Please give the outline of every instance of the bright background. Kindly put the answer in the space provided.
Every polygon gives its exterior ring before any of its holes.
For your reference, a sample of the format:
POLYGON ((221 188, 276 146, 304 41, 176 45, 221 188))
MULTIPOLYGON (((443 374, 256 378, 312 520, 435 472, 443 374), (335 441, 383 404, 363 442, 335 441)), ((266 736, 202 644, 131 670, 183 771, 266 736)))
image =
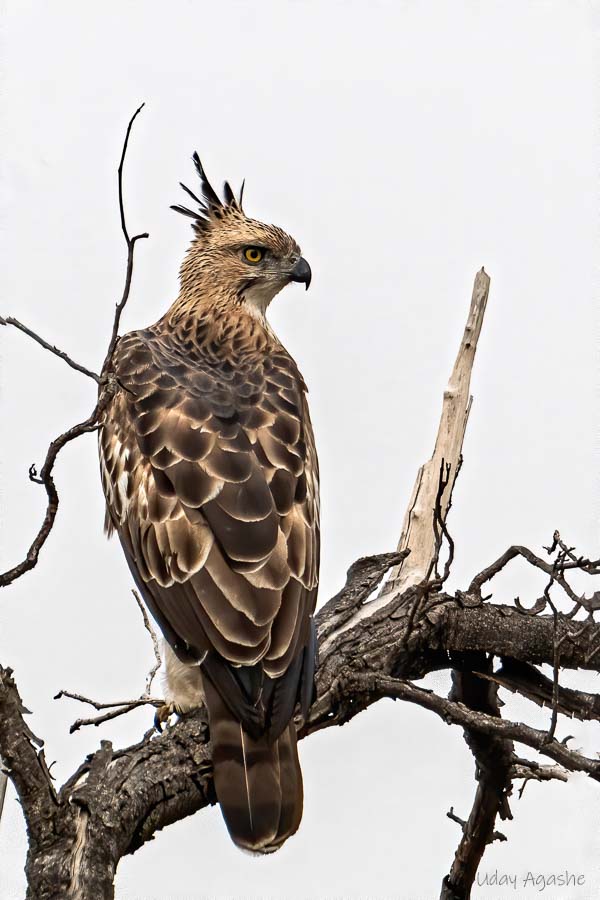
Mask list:
MULTIPOLYGON (((178 266, 191 235, 187 222, 167 207, 183 199, 177 181, 195 185, 190 155, 197 148, 213 181, 246 179, 247 213, 284 227, 299 240, 315 274, 310 293, 291 287, 273 305, 270 319, 306 376, 321 461, 323 513, 322 601, 335 593, 356 556, 394 549, 417 468, 431 453, 443 390, 463 328, 475 271, 484 264, 493 281, 472 384, 474 399, 450 524, 458 549, 451 586, 460 587, 514 541, 540 551, 556 527, 584 552, 598 555, 598 129, 598 2, 338 2, 106 2, 102 4, 4 0, 2 21, 2 315, 11 313, 94 369, 102 361, 124 275, 125 258, 116 202, 116 168, 127 119, 143 99, 147 105, 135 127, 125 174, 129 229, 151 233, 138 247, 133 290, 123 323, 127 330, 155 322, 176 295, 178 266)), ((459 839, 459 827, 444 816, 451 805, 466 818, 474 795, 473 761, 459 730, 408 704, 381 702, 345 728, 318 734, 301 745, 306 798, 302 830, 274 857, 258 860, 240 854, 229 842, 217 808, 172 826, 118 867, 118 900, 226 898, 431 898, 437 895, 459 839)), ((66 448, 55 469, 62 507, 38 567, 0 597, 0 661, 13 667, 35 731, 42 736, 58 783, 105 737, 118 746, 135 741, 152 720, 150 710, 69 737, 68 725, 86 709, 51 697, 62 687, 107 700, 139 695, 152 658, 119 545, 102 537, 103 509, 93 435, 66 448)), ((2 570, 21 560, 44 514, 44 491, 26 479, 29 463, 42 461, 51 438, 91 412, 95 385, 10 328, 2 339, 2 570)), ((510 841, 489 848, 479 875, 572 872, 585 875, 585 888, 543 892, 543 898, 586 900, 600 896, 597 786, 576 775, 569 784, 529 785, 521 801, 513 799, 514 822, 500 824, 510 841)), ((25 828, 11 788, 0 828, 0 895, 8 900, 24 897, 25 828)), ((519 563, 496 587, 496 600, 535 600, 544 583, 519 563)), ((588 754, 597 751, 600 728, 560 721, 558 737, 571 733, 588 754)), ((550 714, 507 697, 506 714, 547 726, 550 714)), ((497 900, 516 892, 482 885, 473 897, 497 900)), ((598 690, 597 677, 568 674, 564 682, 598 690)), ((428 680, 445 693, 449 679, 428 680)), ((518 897, 540 896, 521 887, 518 897)))

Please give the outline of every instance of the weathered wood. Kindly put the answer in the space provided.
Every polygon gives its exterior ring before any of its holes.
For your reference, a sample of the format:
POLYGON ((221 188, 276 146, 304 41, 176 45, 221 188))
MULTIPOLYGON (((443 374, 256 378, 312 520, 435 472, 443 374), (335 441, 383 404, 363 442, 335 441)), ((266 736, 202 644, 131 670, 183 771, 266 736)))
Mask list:
POLYGON ((398 547, 403 559, 392 570, 390 576, 377 597, 366 604, 362 604, 337 627, 329 632, 321 645, 321 653, 328 651, 339 634, 375 614, 413 586, 422 582, 430 575, 438 550, 434 525, 434 510, 438 496, 442 463, 448 467, 448 483, 439 501, 441 519, 445 522, 457 473, 460 465, 463 441, 471 404, 470 383, 475 355, 488 299, 490 279, 483 268, 476 274, 468 317, 454 366, 443 399, 442 410, 432 458, 419 469, 411 498, 406 511, 398 547))
POLYGON ((419 469, 404 520, 398 546, 399 552, 410 548, 410 555, 393 570, 381 593, 381 599, 386 602, 427 577, 436 554, 436 545, 432 522, 442 463, 449 465, 449 482, 441 498, 441 516, 445 520, 461 458, 464 437, 471 405, 470 384, 475 355, 488 299, 490 279, 483 268, 476 274, 468 317, 454 366, 443 397, 442 410, 432 458, 419 469))
MULTIPOLYGON (((578 597, 566 582, 565 569, 574 567, 595 575, 600 565, 571 554, 567 561, 546 563, 525 548, 513 547, 473 578, 467 589, 452 596, 442 592, 443 579, 431 580, 440 542, 433 525, 444 523, 459 462, 468 414, 470 377, 490 283, 483 270, 477 274, 467 326, 447 389, 433 457, 419 472, 397 552, 361 559, 351 566, 345 586, 316 616, 320 647, 316 698, 300 737, 346 722, 383 696, 415 703, 463 728, 480 773, 476 795, 451 872, 444 881, 444 898, 466 900, 487 841, 493 838, 496 814, 504 811, 512 777, 562 778, 567 770, 585 772, 594 780, 600 780, 600 762, 572 750, 549 733, 500 718, 495 694, 499 683, 544 703, 549 694, 547 680, 534 677, 534 665, 554 662, 556 646, 560 646, 560 668, 600 668, 600 624, 593 620, 596 601, 578 597), (565 615, 542 615, 544 603, 528 611, 519 605, 485 604, 480 587, 518 556, 553 579, 576 608, 586 607, 590 615, 584 623, 565 615), (446 700, 407 681, 441 669, 458 669, 454 694, 446 700), (535 763, 513 756, 512 741, 522 742, 564 766, 535 770, 535 763), (392 566, 394 579, 375 601, 369 599, 392 566), (441 460, 450 465, 448 483, 440 494, 441 460), (491 655, 505 660, 501 673, 493 672, 491 655)), ((57 794, 23 717, 24 709, 9 670, 0 668, 0 747, 26 816, 30 842, 27 862, 28 900, 91 898, 113 900, 115 872, 120 858, 137 850, 160 829, 216 801, 212 779, 211 744, 203 710, 186 717, 159 736, 148 732, 139 744, 115 752, 108 741, 74 773, 57 794)), ((559 688, 555 696, 559 712, 600 720, 600 697, 559 688)))

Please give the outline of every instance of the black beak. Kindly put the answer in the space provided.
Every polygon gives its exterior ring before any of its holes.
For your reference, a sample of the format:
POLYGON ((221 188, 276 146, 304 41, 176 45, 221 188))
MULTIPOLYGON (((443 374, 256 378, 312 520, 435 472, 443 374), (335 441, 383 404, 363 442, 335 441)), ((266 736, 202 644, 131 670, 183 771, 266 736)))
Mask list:
POLYGON ((301 256, 290 273, 290 277, 291 281, 297 282, 305 284, 305 289, 307 290, 311 282, 312 274, 311 269, 307 261, 301 256))

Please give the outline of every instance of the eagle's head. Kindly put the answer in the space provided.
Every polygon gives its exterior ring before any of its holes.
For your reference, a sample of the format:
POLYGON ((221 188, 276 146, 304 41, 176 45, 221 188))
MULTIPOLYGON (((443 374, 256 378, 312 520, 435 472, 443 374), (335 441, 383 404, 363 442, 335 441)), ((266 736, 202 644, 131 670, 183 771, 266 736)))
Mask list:
POLYGON ((248 218, 242 208, 243 185, 237 198, 227 181, 224 186, 224 196, 222 201, 209 182, 196 152, 192 158, 201 181, 202 200, 182 183, 181 188, 198 204, 198 211, 179 205, 170 208, 191 218, 195 237, 181 267, 182 289, 186 292, 245 302, 251 309, 263 314, 273 297, 290 282, 302 282, 307 290, 311 280, 311 270, 296 241, 280 228, 248 218))

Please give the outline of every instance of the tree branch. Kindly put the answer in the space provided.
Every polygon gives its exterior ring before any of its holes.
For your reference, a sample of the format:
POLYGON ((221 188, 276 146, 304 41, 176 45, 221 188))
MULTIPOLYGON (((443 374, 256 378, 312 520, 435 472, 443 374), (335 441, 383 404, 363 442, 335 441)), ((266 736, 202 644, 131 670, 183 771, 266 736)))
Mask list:
POLYGON ((133 123, 145 105, 143 102, 132 116, 128 124, 122 150, 118 171, 118 191, 120 218, 122 231, 126 242, 127 250, 126 278, 122 298, 116 306, 112 332, 102 370, 103 374, 109 371, 112 357, 118 341, 118 335, 122 313, 129 297, 133 272, 134 252, 137 241, 148 238, 149 234, 145 231, 130 238, 127 227, 124 207, 123 188, 123 171, 129 139, 133 123))
POLYGON ((66 444, 83 434, 97 430, 101 414, 114 386, 110 370, 111 359, 118 340, 118 332, 121 316, 130 294, 133 269, 135 244, 138 240, 149 237, 146 232, 130 238, 127 231, 124 208, 122 175, 131 128, 135 119, 143 107, 143 103, 136 111, 129 121, 123 145, 118 172, 118 190, 121 224, 128 251, 125 283, 122 297, 116 308, 111 337, 100 377, 74 362, 64 352, 57 349, 12 317, 0 319, 0 324, 12 324, 34 339, 44 347, 65 360, 68 364, 100 383, 99 400, 91 415, 85 421, 74 426, 59 436, 50 444, 45 461, 38 477, 35 465, 30 466, 29 476, 32 481, 44 485, 47 496, 47 504, 45 516, 24 560, 9 570, 0 575, 0 587, 7 586, 37 565, 39 554, 53 527, 59 504, 59 497, 52 474, 57 455, 66 444))
POLYGON ((512 560, 519 555, 533 566, 541 570, 552 577, 563 589, 571 601, 584 608, 590 613, 600 609, 600 593, 596 592, 591 598, 576 595, 561 572, 566 568, 586 571, 587 567, 583 564, 579 565, 575 563, 562 565, 558 571, 555 564, 547 563, 533 553, 527 548, 519 545, 512 545, 501 556, 490 565, 481 571, 472 581, 468 589, 468 594, 481 596, 481 589, 483 585, 497 574, 512 560))
MULTIPOLYGON (((399 679, 396 674, 417 676, 437 668, 457 666, 454 650, 494 651, 495 643, 515 649, 515 641, 524 638, 524 653, 546 654, 546 662, 553 658, 553 624, 550 616, 527 618, 528 630, 520 627, 524 616, 511 607, 485 606, 465 607, 462 600, 441 594, 441 604, 416 623, 409 641, 403 641, 410 604, 405 596, 352 630, 338 630, 347 616, 366 602, 389 567, 397 562, 396 553, 358 560, 350 569, 346 586, 316 616, 319 635, 328 634, 334 641, 317 670, 318 695, 302 737, 322 728, 340 725, 382 697, 401 698, 428 708, 444 719, 479 734, 503 741, 517 740, 558 761, 566 770, 585 771, 596 779, 600 776, 600 763, 568 749, 556 739, 547 744, 547 733, 513 722, 502 721, 492 715, 440 697, 399 679)), ((108 810, 116 795, 120 797, 120 820, 117 855, 132 852, 162 827, 215 801, 210 769, 211 750, 202 711, 175 724, 158 739, 150 731, 139 745, 103 756, 99 792, 89 783, 86 789, 86 829, 112 815, 108 810), (128 761, 125 769, 115 765, 116 759, 128 761)), ((569 635, 577 630, 578 623, 561 618, 558 635, 564 638, 565 659, 573 663, 586 655, 580 639, 570 642, 569 635)), ((88 762, 66 784, 58 798, 70 797, 75 784, 87 783, 88 762)), ((487 791, 486 805, 494 793, 487 791)), ((68 827, 80 827, 82 819, 68 827)), ((511 776, 515 764, 511 755, 511 776)), ((91 701, 98 709, 104 705, 91 701)))
POLYGON ((11 325, 18 329, 29 336, 44 348, 57 356, 67 363, 70 367, 93 379, 99 384, 101 380, 99 375, 76 362, 65 352, 52 345, 36 333, 23 324, 18 320, 11 316, 4 318, 0 316, 0 325, 11 325))
MULTIPOLYGON (((562 688, 558 683, 558 667, 598 668, 600 657, 600 627, 591 614, 600 607, 600 592, 589 598, 578 597, 565 579, 568 568, 598 575, 600 562, 577 557, 556 532, 550 552, 558 555, 550 564, 517 545, 473 579, 467 592, 441 593, 452 563, 454 544, 446 526, 471 404, 470 378, 489 291, 489 279, 483 269, 476 276, 467 325, 445 395, 432 459, 419 470, 397 552, 358 560, 349 571, 345 586, 316 616, 321 658, 316 675, 317 697, 300 737, 347 722, 380 698, 402 699, 429 709, 448 723, 461 726, 476 761, 477 792, 468 822, 460 822, 464 832, 442 897, 466 898, 487 843, 493 839, 496 815, 509 817, 508 798, 512 778, 563 779, 568 771, 581 771, 600 781, 600 763, 570 749, 553 735, 559 713, 569 709, 596 719, 596 697, 562 688), (514 606, 484 604, 480 588, 519 554, 561 586, 575 607, 569 617, 558 612, 548 597, 528 612, 516 601, 514 606), (550 683, 553 718, 550 733, 500 718, 497 692, 499 684, 547 702, 549 680, 533 676, 537 663, 554 664, 554 680, 550 683), (447 667, 455 669, 453 692, 446 699, 407 681, 447 667), (560 764, 543 767, 515 756, 512 741, 520 741, 560 764), (441 576, 436 573, 443 537, 449 543, 449 556, 441 576), (370 597, 391 566, 392 578, 374 601, 370 597), (584 625, 571 618, 583 606, 590 613, 584 625), (494 674, 492 656, 504 658, 503 671, 494 674), (507 672, 507 660, 528 669, 507 672), (549 601, 554 615, 540 615, 549 601)), ((79 767, 56 795, 43 757, 23 719, 24 710, 9 670, 0 669, 0 750, 23 803, 32 838, 27 867, 40 896, 112 896, 114 871, 121 856, 135 851, 158 830, 215 801, 209 734, 203 709, 183 718, 158 737, 151 728, 139 743, 116 752, 107 741, 79 767)), ((116 305, 112 331, 100 376, 82 367, 13 318, 3 319, 100 384, 99 401, 91 417, 52 442, 39 477, 33 466, 29 477, 45 486, 48 497, 46 518, 25 560, 0 578, 0 585, 9 583, 37 564, 38 555, 53 526, 59 500, 51 473, 57 454, 68 441, 97 428, 106 399, 116 387, 112 364, 122 313, 130 295, 135 245, 148 234, 128 235, 123 198, 123 173, 130 132, 143 104, 129 120, 118 169, 119 213, 128 254, 123 295, 116 305)), ((72 731, 84 724, 100 724, 144 704, 159 705, 148 693, 160 660, 156 637, 140 602, 145 625, 153 640, 156 662, 147 679, 145 693, 136 700, 104 704, 70 692, 59 694, 93 705, 102 715, 75 722, 72 731)))
POLYGON ((38 477, 35 465, 30 466, 29 476, 31 480, 44 485, 47 496, 47 507, 43 521, 24 559, 14 567, 0 575, 0 587, 6 586, 36 566, 40 552, 46 541, 53 527, 59 504, 59 498, 53 476, 53 468, 59 452, 66 444, 82 435, 97 430, 98 426, 97 420, 99 404, 87 420, 72 427, 55 439, 49 446, 44 463, 38 477))
POLYGON ((150 622, 144 605, 137 591, 132 588, 132 593, 141 612, 143 619, 144 626, 150 637, 152 643, 155 661, 146 678, 145 691, 140 699, 149 699, 153 681, 162 664, 162 660, 157 636, 150 622))
MULTIPOLYGON (((518 693, 542 707, 552 707, 554 683, 534 666, 528 663, 511 659, 504 659, 501 668, 493 673, 476 673, 479 677, 488 679, 514 693, 518 693)), ((600 720, 600 695, 571 689, 559 686, 556 702, 557 712, 583 721, 600 720)))
MULTIPOLYGON (((512 818, 508 801, 512 788, 511 778, 514 752, 513 741, 487 734, 483 734, 474 729, 464 729, 465 740, 475 757, 477 788, 472 809, 463 831, 450 872, 443 880, 441 895, 441 900, 468 900, 478 867, 487 845, 497 838, 506 840, 494 830, 497 814, 503 819, 512 818)), ((474 668, 491 673, 493 669, 492 658, 482 653, 452 654, 452 662, 455 667, 452 673, 453 684, 450 699, 489 716, 500 718, 500 713, 496 685, 483 680, 473 673, 474 668)))
POLYGON ((15 787, 24 812, 30 838, 35 841, 39 840, 42 823, 50 820, 55 811, 57 800, 45 760, 43 750, 43 741, 36 737, 26 724, 24 717, 28 712, 22 702, 10 668, 0 667, 0 748, 3 764, 15 787))
POLYGON ((432 513, 434 508, 439 476, 444 464, 448 468, 439 521, 443 525, 446 519, 462 455, 462 446, 472 402, 470 395, 470 381, 478 342, 486 309, 491 279, 483 268, 476 274, 468 317, 452 373, 443 397, 442 410, 432 458, 418 471, 412 496, 407 509, 398 546, 399 552, 409 547, 412 555, 393 571, 381 594, 381 603, 391 595, 403 593, 409 587, 427 579, 431 564, 436 555, 437 532, 432 527, 432 513))
POLYGON ((431 691, 419 687, 409 682, 373 673, 347 671, 341 674, 325 704, 317 702, 318 714, 309 718, 308 733, 332 725, 343 724, 377 700, 385 697, 405 700, 432 711, 448 724, 456 724, 479 733, 522 743, 553 759, 568 770, 585 772, 594 780, 600 781, 600 760, 594 760, 567 748, 565 743, 554 738, 549 741, 547 732, 523 724, 497 718, 469 708, 462 703, 441 697, 431 691))

